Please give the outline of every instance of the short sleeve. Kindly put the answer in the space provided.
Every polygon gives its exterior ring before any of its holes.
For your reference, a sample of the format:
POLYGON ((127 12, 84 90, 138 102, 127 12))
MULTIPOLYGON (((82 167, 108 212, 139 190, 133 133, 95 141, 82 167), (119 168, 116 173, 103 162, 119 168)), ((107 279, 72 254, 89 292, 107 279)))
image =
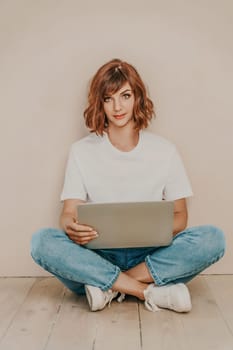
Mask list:
POLYGON ((77 156, 73 147, 72 146, 70 151, 67 164, 65 174, 64 184, 60 199, 61 199, 61 201, 68 199, 80 199, 85 201, 87 197, 87 195, 86 191, 81 172, 79 167, 78 160, 77 156))
POLYGON ((168 175, 164 190, 164 199, 167 200, 175 200, 188 197, 193 195, 192 189, 188 178, 181 158, 179 154, 175 148, 170 161, 168 175))

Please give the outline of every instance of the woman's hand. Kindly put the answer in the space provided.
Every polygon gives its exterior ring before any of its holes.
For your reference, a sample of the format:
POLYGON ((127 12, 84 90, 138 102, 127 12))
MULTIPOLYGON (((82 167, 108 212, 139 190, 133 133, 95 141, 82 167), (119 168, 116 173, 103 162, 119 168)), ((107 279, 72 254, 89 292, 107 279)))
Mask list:
POLYGON ((77 211, 77 206, 80 204, 86 203, 84 201, 77 199, 69 199, 64 201, 64 204, 62 212, 60 218, 60 225, 62 228, 66 233, 71 240, 76 243, 82 245, 86 244, 93 239, 97 238, 98 236, 97 232, 91 227, 85 224, 82 224, 78 222, 77 211))
POLYGON ((68 216, 64 218, 63 219, 63 225, 62 225, 64 230, 70 239, 74 242, 81 245, 85 245, 86 244, 93 239, 97 238, 98 236, 97 232, 91 227, 87 225, 78 223, 75 219, 69 216, 68 216))

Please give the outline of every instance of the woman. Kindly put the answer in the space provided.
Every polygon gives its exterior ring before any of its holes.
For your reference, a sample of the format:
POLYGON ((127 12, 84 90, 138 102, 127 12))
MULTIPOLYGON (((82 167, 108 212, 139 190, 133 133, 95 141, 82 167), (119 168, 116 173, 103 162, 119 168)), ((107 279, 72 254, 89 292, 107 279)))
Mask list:
POLYGON ((187 216, 186 198, 193 194, 181 160, 173 144, 153 133, 145 131, 154 114, 152 101, 148 98, 145 87, 136 69, 132 65, 115 58, 101 67, 94 76, 90 88, 88 99, 88 106, 84 113, 86 124, 92 133, 72 145, 68 161, 61 199, 65 203, 60 218, 61 230, 51 228, 39 230, 32 238, 32 256, 37 263, 53 274, 71 290, 78 294, 86 294, 91 311, 101 310, 119 293, 132 295, 144 301, 147 308, 152 311, 165 308, 180 312, 187 312, 191 310, 191 301, 188 289, 185 283, 222 257, 225 250, 224 236, 221 230, 212 226, 201 226, 187 229, 187 216), (157 201, 160 200, 174 200, 174 224, 173 231, 174 237, 172 245, 165 247, 90 250, 84 246, 91 240, 96 239, 98 233, 86 223, 78 222, 77 205, 86 201, 101 202, 157 201))

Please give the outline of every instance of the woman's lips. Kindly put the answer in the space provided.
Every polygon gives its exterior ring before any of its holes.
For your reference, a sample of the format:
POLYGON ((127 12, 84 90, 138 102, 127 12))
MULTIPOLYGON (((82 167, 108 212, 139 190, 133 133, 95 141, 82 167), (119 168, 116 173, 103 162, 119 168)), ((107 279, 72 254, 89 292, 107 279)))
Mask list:
POLYGON ((120 119, 124 118, 125 114, 120 114, 122 115, 114 115, 114 118, 119 119, 120 119))

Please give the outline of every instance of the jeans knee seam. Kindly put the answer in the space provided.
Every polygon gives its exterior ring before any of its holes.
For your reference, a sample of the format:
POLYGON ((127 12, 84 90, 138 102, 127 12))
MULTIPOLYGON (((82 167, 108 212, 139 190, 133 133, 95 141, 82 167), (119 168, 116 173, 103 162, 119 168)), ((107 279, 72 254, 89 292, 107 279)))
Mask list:
POLYGON ((224 254, 225 250, 223 249, 220 254, 216 255, 208 264, 204 264, 197 268, 191 272, 186 273, 182 275, 170 278, 164 279, 160 278, 157 271, 157 273, 155 273, 154 268, 153 269, 151 262, 150 264, 149 256, 146 257, 145 262, 149 269, 153 278, 155 281, 157 285, 163 285, 175 280, 182 278, 183 278, 197 274, 204 270, 204 269, 208 267, 219 260, 224 254))
MULTIPOLYGON (((75 281, 74 281, 73 277, 68 274, 63 274, 58 270, 52 267, 51 267, 41 259, 33 257, 33 255, 32 254, 32 258, 42 267, 49 272, 58 276, 62 278, 68 279, 72 281, 81 283, 83 282, 75 281)), ((99 285, 96 287, 98 287, 102 290, 105 291, 111 288, 114 283, 117 279, 121 271, 119 267, 117 266, 115 266, 114 276, 113 277, 108 283, 103 286, 99 285)))

